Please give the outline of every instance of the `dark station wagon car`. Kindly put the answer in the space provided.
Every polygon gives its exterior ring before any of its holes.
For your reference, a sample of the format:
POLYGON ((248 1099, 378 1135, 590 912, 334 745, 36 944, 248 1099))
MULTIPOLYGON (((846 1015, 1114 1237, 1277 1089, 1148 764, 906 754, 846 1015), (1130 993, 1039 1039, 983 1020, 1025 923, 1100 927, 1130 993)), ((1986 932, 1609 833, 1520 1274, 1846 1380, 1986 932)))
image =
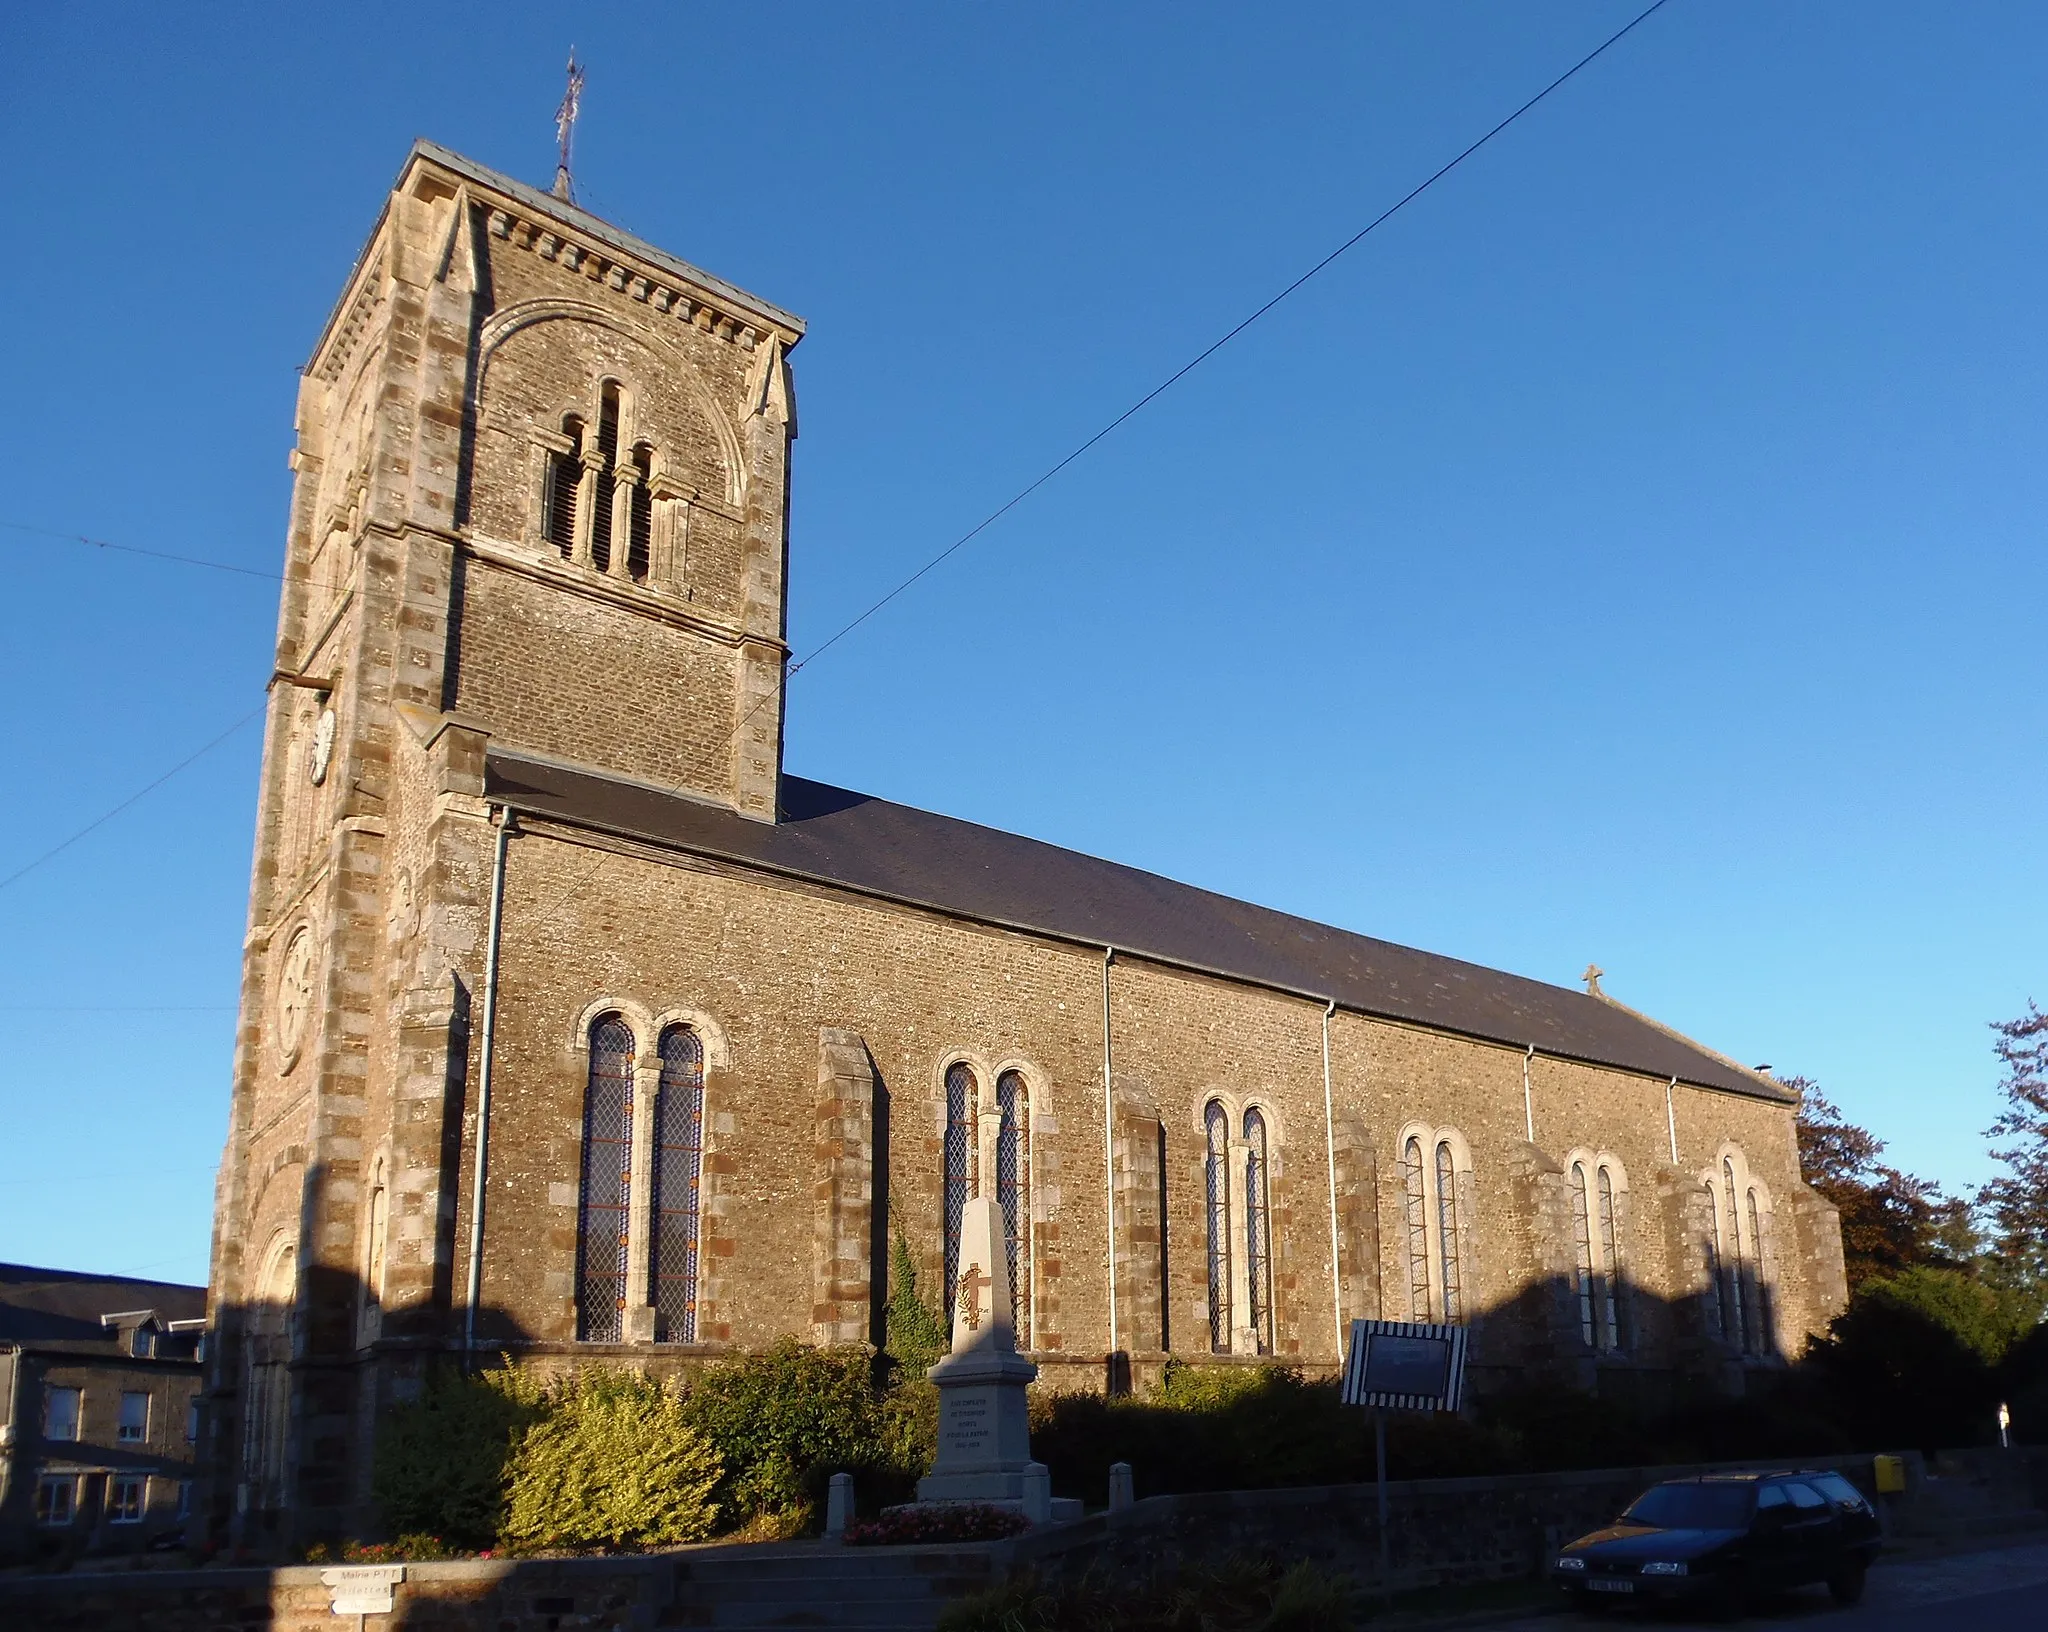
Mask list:
POLYGON ((1824 1581, 1838 1604, 1854 1604, 1861 1596, 1866 1570, 1880 1548, 1880 1527, 1872 1505, 1850 1482, 1835 1472, 1802 1471, 1711 1475, 1656 1484, 1636 1500, 1613 1525, 1573 1541, 1553 1560, 1552 1577, 1579 1609, 1595 1612, 1629 1603, 1681 1601, 1732 1614, 1763 1594, 1824 1581))

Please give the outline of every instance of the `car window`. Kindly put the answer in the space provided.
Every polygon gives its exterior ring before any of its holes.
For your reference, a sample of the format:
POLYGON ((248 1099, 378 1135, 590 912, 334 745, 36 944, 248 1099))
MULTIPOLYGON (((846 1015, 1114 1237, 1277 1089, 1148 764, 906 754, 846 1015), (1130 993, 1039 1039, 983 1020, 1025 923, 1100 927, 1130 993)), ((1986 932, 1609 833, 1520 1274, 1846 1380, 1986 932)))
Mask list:
POLYGON ((1828 1505, 1816 1490, 1804 1483, 1790 1483, 1784 1487, 1794 1508, 1805 1510, 1825 1510, 1828 1505))
POLYGON ((1851 1482, 1839 1474, 1823 1474, 1815 1478, 1812 1482, 1816 1489, 1839 1506, 1854 1512, 1869 1512, 1869 1503, 1851 1482))
POLYGON ((1789 1499, 1783 1487, 1774 1485, 1762 1486, 1758 1493, 1757 1504, 1759 1511, 1772 1508, 1781 1508, 1789 1505, 1789 1499))
POLYGON ((1640 1496, 1622 1516, 1622 1522, 1671 1529, 1704 1529, 1741 1530, 1749 1523, 1751 1489, 1746 1483, 1712 1484, 1696 1482, 1676 1482, 1653 1487, 1640 1496))

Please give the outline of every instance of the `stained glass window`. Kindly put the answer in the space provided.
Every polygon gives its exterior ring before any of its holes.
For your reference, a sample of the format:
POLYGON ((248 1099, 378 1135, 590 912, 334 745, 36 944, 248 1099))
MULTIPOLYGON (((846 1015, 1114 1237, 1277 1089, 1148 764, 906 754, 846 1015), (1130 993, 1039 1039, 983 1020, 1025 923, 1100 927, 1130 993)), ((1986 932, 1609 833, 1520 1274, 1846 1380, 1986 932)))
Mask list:
POLYGON ((1411 1138, 1405 1145, 1402 1156, 1409 1272, 1411 1318, 1426 1322, 1433 1316, 1429 1264, 1426 1179, 1422 1146, 1418 1138, 1411 1138))
POLYGON ((1028 1347, 1030 1334, 1030 1157, 1029 1090, 1020 1072, 1006 1071, 997 1079, 997 1102, 1001 1117, 997 1143, 997 1196, 1005 1222, 1007 1262, 1011 1286, 1016 1336, 1020 1347, 1028 1347))
POLYGON ((1593 1244, 1589 1213, 1588 1176, 1583 1162, 1575 1162, 1571 1168, 1570 1183, 1574 1233, 1576 1294, 1583 1341, 1590 1347, 1597 1344, 1595 1316, 1593 1244))
POLYGON ((661 1077, 655 1111, 653 1188, 655 1213, 651 1280, 665 1340, 686 1344, 697 1341, 697 1298, 699 1269, 700 1195, 703 1149, 703 1046, 698 1034, 687 1026, 671 1026, 660 1038, 661 1077))
POLYGON ((1204 1110, 1206 1143, 1205 1178, 1208 1309, 1212 1352, 1227 1353, 1230 1347, 1230 1296, 1228 1142, 1228 1116, 1221 1102, 1211 1100, 1204 1110))
POLYGON ((1738 1349, 1746 1349, 1748 1345, 1743 1279, 1745 1260, 1740 1228, 1738 1191, 1732 1158, 1723 1157, 1723 1172, 1726 1228, 1723 1237, 1723 1262, 1724 1280, 1728 1288, 1726 1334, 1738 1349))
POLYGON ((1265 1119, 1257 1109, 1246 1110, 1243 1123, 1246 1146, 1246 1243, 1248 1268, 1249 1322, 1261 1353, 1273 1352, 1273 1326, 1269 1155, 1265 1119))
POLYGON ((1609 1169, 1603 1162, 1596 1171, 1598 1251, 1599 1256, 1596 1274, 1596 1292, 1600 1321, 1600 1348, 1612 1352, 1623 1347, 1614 1182, 1609 1169))
POLYGON ((1441 1141, 1436 1148, 1437 1219, 1442 1270, 1442 1320, 1455 1323, 1462 1318, 1462 1296, 1459 1234, 1456 1217, 1456 1178, 1453 1151, 1448 1141, 1441 1141))
POLYGON ((960 1062, 950 1067, 945 1078, 946 1112, 943 1147, 944 1304, 948 1323, 952 1318, 958 1281, 963 1207, 971 1192, 977 1103, 976 1080, 971 1068, 960 1062))
POLYGON ((627 1257, 631 1159, 634 1038, 621 1016, 607 1015, 593 1023, 590 1036, 589 1069, 584 1120, 577 1274, 578 1337, 588 1342, 617 1342, 622 1339, 627 1257))

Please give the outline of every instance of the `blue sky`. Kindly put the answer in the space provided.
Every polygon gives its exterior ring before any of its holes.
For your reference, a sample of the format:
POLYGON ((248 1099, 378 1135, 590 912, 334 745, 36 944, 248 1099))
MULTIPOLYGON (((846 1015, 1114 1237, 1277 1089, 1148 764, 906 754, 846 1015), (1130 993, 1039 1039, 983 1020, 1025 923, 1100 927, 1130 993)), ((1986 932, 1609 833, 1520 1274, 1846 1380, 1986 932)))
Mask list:
MULTIPOLYGON (((2039 6, 1675 0, 1628 42, 794 681, 789 769, 1098 853, 1282 908, 1564 984, 1597 960, 1614 994, 1740 1058, 1814 1076, 1907 1165, 1958 1187, 1983 1179, 1996 1075, 1986 1023, 2048 993, 2042 970, 2043 588, 2042 76, 2048 16, 2039 6)), ((1599 41, 1635 4, 1164 5, 655 7, 561 7, 11 8, 0 28, 12 251, 0 259, 0 436, 9 452, 0 521, 274 569, 281 552, 295 375, 415 134, 545 185, 566 47, 590 64, 577 167, 583 202, 627 228, 805 316, 793 524, 792 638, 806 651, 1599 41)), ((258 743, 253 725, 0 895, 0 1258, 200 1280, 225 1113, 258 743)), ((0 877, 103 812, 257 706, 269 665, 277 586, 0 529, 0 877)))

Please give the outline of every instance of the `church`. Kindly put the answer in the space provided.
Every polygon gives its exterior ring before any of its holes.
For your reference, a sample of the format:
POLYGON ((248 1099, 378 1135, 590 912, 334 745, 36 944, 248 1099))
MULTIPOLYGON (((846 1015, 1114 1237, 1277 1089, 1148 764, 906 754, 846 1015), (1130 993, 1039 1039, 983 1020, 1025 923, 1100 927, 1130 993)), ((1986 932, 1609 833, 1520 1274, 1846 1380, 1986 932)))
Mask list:
POLYGON ((377 1416, 440 1359, 684 1369, 793 1335, 820 1344, 879 1344, 892 1248, 901 1240, 932 1303, 951 1302, 965 1200, 1000 1202, 1018 1335, 1047 1389, 1142 1389, 1169 1358, 1333 1370, 1354 1317, 1465 1322, 1476 1390, 1534 1376, 1606 1395, 1657 1398, 1682 1385, 1739 1391, 1792 1356, 1845 1302, 1837 1216, 1799 1176, 1793 1092, 1600 993, 1564 989, 1339 930, 1048 845, 784 773, 788 494, 802 320, 550 194, 423 141, 412 149, 301 376, 282 599, 262 767, 228 1137, 216 1187, 203 1517, 212 1534, 261 1547, 362 1527, 377 1416))

